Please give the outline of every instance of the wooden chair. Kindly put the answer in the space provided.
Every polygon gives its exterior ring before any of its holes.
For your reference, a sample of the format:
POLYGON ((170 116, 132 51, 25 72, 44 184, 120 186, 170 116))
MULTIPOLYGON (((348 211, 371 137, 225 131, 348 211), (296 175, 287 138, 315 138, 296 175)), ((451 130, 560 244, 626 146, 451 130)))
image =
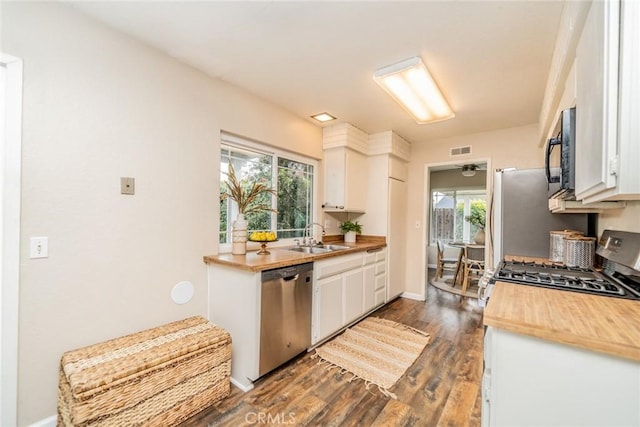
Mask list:
POLYGON ((485 266, 484 255, 485 249, 484 245, 477 245, 469 244, 464 247, 463 263, 464 271, 462 286, 462 295, 463 297, 470 284, 472 279, 472 275, 481 276, 484 272, 485 266))
POLYGON ((442 242, 439 240, 437 240, 437 263, 436 267, 435 280, 437 280, 442 277, 445 270, 450 271, 456 271, 458 262, 457 258, 444 258, 444 250, 442 242))

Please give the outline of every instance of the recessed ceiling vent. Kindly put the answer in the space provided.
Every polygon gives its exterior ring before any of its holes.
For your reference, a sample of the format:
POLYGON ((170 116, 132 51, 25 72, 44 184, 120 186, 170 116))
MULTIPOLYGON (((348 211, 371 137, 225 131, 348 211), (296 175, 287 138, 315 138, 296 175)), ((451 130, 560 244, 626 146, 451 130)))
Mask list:
POLYGON ((462 147, 450 148, 450 156, 459 156, 464 155, 471 154, 471 146, 466 146, 462 147))

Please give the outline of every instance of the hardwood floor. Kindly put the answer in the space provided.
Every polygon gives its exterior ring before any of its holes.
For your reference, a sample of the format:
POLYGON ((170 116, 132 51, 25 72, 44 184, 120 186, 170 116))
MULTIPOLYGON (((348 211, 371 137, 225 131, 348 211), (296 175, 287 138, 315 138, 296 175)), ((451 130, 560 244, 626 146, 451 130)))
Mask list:
POLYGON ((349 375, 341 376, 336 369, 329 371, 311 358, 313 352, 302 355, 256 382, 254 390, 244 393, 232 386, 231 396, 220 403, 203 411, 181 425, 185 427, 212 426, 288 425, 297 426, 479 426, 481 405, 482 344, 483 340, 482 310, 472 298, 460 303, 459 296, 430 287, 427 302, 399 298, 377 311, 372 315, 406 324, 431 334, 431 340, 421 355, 391 390, 397 395, 397 400, 384 396, 374 387, 367 391, 361 380, 348 381, 349 375))

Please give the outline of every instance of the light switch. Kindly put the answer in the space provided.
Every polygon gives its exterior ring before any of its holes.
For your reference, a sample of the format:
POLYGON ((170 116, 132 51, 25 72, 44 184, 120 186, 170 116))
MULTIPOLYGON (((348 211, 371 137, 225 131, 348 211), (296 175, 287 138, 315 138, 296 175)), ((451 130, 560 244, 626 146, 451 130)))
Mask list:
POLYGON ((37 258, 48 258, 48 237, 31 237, 30 242, 30 258, 34 259, 37 258))
POLYGON ((135 193, 135 178, 129 177, 122 177, 120 178, 121 182, 121 194, 130 195, 134 195, 135 193))

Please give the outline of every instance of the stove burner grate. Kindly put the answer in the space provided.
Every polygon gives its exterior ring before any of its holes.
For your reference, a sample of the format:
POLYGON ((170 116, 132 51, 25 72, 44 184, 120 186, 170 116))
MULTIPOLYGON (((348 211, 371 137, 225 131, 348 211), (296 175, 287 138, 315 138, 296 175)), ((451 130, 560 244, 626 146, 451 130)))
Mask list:
POLYGON ((634 299, 640 299, 640 297, 614 281, 599 277, 593 270, 578 268, 570 268, 557 264, 547 264, 512 261, 504 264, 494 275, 494 280, 544 287, 555 289, 581 292, 600 295, 634 299))

